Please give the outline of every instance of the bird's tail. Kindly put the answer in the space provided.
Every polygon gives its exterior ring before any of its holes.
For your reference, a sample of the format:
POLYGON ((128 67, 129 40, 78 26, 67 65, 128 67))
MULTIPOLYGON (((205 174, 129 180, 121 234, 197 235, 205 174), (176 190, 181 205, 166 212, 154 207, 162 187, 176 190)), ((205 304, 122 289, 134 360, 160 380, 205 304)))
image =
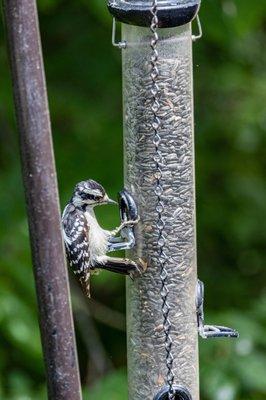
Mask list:
POLYGON ((89 298, 91 297, 90 288, 90 272, 88 271, 85 272, 87 273, 83 273, 83 274, 78 276, 79 281, 84 294, 85 294, 85 296, 89 298))

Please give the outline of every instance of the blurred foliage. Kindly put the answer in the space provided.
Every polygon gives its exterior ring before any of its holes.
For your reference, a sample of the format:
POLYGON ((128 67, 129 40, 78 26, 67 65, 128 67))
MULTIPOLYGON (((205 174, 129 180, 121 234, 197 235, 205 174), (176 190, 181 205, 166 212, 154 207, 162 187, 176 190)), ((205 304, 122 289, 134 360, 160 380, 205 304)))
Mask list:
MULTIPOLYGON (((206 320, 210 322, 224 323, 239 329, 242 337, 237 341, 212 341, 201 343, 201 383, 203 400, 263 400, 266 395, 266 292, 265 288, 266 196, 266 115, 265 111, 266 97, 266 1, 257 0, 204 0, 200 15, 204 31, 204 38, 194 45, 197 203, 198 213, 198 249, 199 273, 206 286, 206 320)), ((101 182, 112 196, 122 187, 122 146, 120 53, 111 47, 111 19, 107 12, 104 0, 78 0, 71 2, 60 0, 40 0, 38 4, 51 112, 58 175, 62 204, 66 203, 75 182, 90 176, 101 182)), ((0 398, 6 400, 46 399, 45 382, 41 353, 23 193, 20 173, 18 144, 13 112, 13 106, 3 28, 0 24, 0 62, 1 76, 0 99, 0 175, 1 183, 0 272, 0 398)), ((102 273, 93 280, 93 295, 100 303, 90 310, 73 285, 73 295, 80 362, 85 400, 105 398, 107 391, 109 400, 126 399, 125 352, 125 334, 122 329, 125 298, 123 278, 102 273)), ((102 208, 100 216, 107 228, 118 223, 118 214, 110 208, 102 208)))
POLYGON ((103 399, 108 394, 108 399, 117 400, 125 400, 127 397, 127 382, 125 376, 126 374, 124 370, 119 370, 110 374, 105 378, 97 382, 97 384, 89 390, 84 390, 84 400, 103 399))

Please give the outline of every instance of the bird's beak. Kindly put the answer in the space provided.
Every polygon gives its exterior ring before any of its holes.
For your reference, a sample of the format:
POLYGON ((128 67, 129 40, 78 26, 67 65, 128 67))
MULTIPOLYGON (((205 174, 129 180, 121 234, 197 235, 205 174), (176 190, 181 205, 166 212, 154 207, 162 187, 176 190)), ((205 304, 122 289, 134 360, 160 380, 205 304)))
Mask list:
POLYGON ((113 204, 117 205, 117 202, 111 199, 106 195, 104 198, 104 203, 109 204, 113 204))
POLYGON ((119 204, 115 201, 109 198, 107 200, 108 205, 109 204, 114 204, 116 205, 119 204))

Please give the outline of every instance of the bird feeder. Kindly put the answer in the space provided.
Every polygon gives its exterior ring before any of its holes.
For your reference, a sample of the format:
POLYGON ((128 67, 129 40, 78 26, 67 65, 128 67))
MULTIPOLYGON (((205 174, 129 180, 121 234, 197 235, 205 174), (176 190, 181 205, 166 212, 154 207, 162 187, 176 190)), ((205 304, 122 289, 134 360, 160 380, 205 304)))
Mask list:
MULTIPOLYGON (((204 328, 203 311, 203 288, 197 279, 194 158, 194 134, 192 68, 192 41, 202 35, 199 24, 199 36, 192 36, 191 22, 197 16, 200 0, 109 0, 108 7, 114 18, 113 31, 113 44, 122 50, 124 129, 124 170, 125 188, 135 197, 141 221, 136 229, 136 246, 127 255, 134 259, 144 259, 147 264, 147 271, 140 277, 127 283, 128 372, 129 400, 199 399, 198 356, 198 343, 199 321, 201 325, 201 333, 213 336, 213 330, 204 328), (122 40, 117 42, 115 29, 118 21, 122 22, 122 40)), ((223 332, 217 327, 220 336, 234 336, 234 332, 225 327, 223 332)))

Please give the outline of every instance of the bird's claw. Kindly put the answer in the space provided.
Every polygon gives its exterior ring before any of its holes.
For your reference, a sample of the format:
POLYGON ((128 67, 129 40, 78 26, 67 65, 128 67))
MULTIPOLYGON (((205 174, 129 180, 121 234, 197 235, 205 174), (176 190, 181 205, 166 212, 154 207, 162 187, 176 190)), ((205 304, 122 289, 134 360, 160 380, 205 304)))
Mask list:
POLYGON ((133 220, 133 224, 135 225, 139 223, 140 221, 140 216, 138 215, 136 219, 133 220))
POLYGON ((143 259, 139 258, 137 263, 136 261, 135 264, 136 269, 130 273, 130 276, 133 281, 134 279, 135 278, 140 276, 146 271, 148 264, 143 259))
POLYGON ((123 227, 129 226, 136 225, 139 223, 140 219, 139 215, 135 220, 132 220, 124 221, 122 224, 123 227))

